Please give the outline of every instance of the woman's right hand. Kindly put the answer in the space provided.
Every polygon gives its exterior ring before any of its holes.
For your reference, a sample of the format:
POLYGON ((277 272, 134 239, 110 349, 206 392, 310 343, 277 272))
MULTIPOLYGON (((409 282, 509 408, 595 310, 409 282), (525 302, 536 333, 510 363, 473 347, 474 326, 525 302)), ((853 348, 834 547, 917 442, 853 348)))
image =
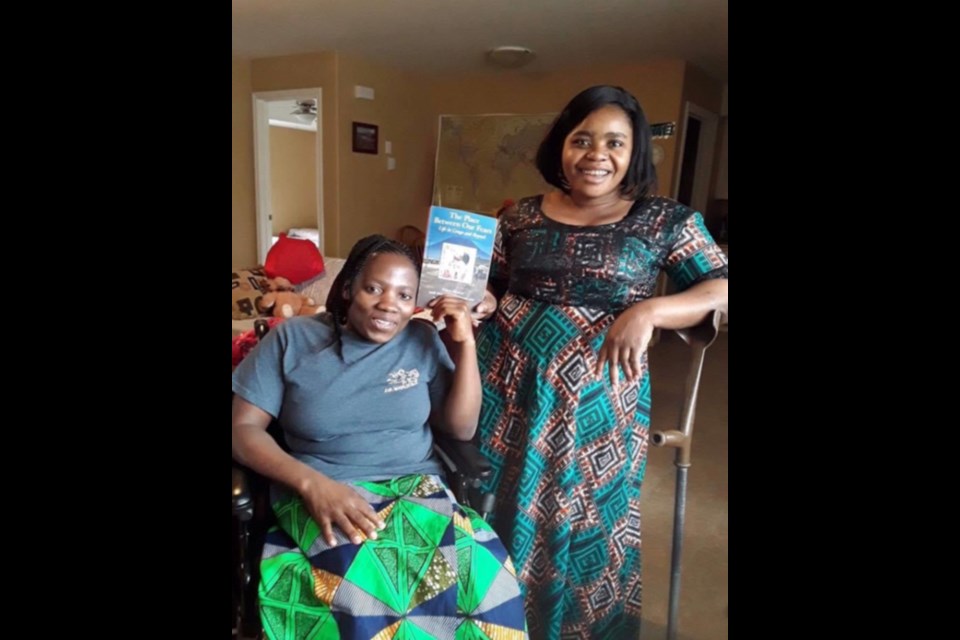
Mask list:
POLYGON ((303 500, 310 515, 319 526, 322 534, 330 546, 335 546, 336 542, 332 528, 335 523, 355 545, 363 541, 363 535, 375 539, 377 530, 385 528, 385 524, 368 503, 352 488, 329 478, 283 451, 267 430, 272 416, 244 399, 239 395, 234 395, 233 412, 233 457, 241 463, 274 480, 297 490, 303 500))
POLYGON ((372 539, 377 539, 377 530, 385 529, 385 523, 362 497, 350 487, 317 473, 317 479, 300 493, 311 516, 319 525, 323 536, 330 546, 336 546, 336 540, 333 533, 333 524, 337 525, 355 545, 363 542, 363 535, 372 539))

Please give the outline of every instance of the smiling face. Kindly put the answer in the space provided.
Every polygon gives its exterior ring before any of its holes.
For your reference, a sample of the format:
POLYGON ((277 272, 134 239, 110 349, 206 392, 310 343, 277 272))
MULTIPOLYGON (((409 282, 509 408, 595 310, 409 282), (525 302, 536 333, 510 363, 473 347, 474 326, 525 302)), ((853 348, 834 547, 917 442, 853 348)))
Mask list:
POLYGON ((385 343, 402 331, 414 313, 418 279, 415 267, 407 257, 392 253, 382 253, 371 256, 353 282, 349 292, 344 290, 344 297, 349 300, 347 323, 351 330, 360 336, 373 342, 385 343))
POLYGON ((575 126, 565 139, 562 158, 562 169, 572 195, 592 199, 613 196, 619 198, 619 187, 628 171, 633 143, 632 126, 626 113, 617 106, 607 105, 590 113, 582 122, 575 126))

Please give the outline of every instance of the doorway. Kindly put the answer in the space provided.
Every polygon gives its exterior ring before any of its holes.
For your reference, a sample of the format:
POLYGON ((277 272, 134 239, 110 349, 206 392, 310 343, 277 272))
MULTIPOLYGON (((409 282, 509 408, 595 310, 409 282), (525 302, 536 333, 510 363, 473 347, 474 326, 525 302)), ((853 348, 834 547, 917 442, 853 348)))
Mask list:
POLYGON ((710 201, 710 183, 713 170, 719 115, 690 102, 686 102, 683 131, 680 143, 679 174, 673 198, 705 215, 710 201))
POLYGON ((306 237, 315 242, 322 253, 324 252, 323 222, 322 107, 322 88, 310 88, 254 93, 254 153, 256 204, 257 251, 259 265, 265 263, 267 253, 278 236, 293 229, 299 237, 306 237))

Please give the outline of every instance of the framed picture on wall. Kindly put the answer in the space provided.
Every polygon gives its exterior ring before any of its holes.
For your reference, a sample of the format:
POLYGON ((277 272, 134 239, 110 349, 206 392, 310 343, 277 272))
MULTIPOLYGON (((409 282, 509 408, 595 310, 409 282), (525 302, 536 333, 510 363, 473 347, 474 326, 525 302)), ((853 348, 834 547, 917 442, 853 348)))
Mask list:
POLYGON ((352 149, 354 152, 361 153, 378 154, 378 125, 357 122, 353 122, 352 149))

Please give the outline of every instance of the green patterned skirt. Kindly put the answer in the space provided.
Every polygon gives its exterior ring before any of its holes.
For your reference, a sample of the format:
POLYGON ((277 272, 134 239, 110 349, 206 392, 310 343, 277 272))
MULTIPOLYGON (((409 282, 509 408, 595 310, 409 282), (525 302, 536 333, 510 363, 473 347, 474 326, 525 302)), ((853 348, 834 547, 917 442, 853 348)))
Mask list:
POLYGON ((492 529, 471 509, 458 505, 437 475, 414 475, 387 481, 348 483, 374 507, 387 524, 376 540, 368 539, 355 546, 334 526, 338 545, 329 547, 299 497, 283 498, 273 505, 279 523, 268 535, 261 563, 259 594, 262 622, 266 636, 272 640, 328 638, 361 639, 526 639, 524 611, 515 572, 508 554, 492 529))

